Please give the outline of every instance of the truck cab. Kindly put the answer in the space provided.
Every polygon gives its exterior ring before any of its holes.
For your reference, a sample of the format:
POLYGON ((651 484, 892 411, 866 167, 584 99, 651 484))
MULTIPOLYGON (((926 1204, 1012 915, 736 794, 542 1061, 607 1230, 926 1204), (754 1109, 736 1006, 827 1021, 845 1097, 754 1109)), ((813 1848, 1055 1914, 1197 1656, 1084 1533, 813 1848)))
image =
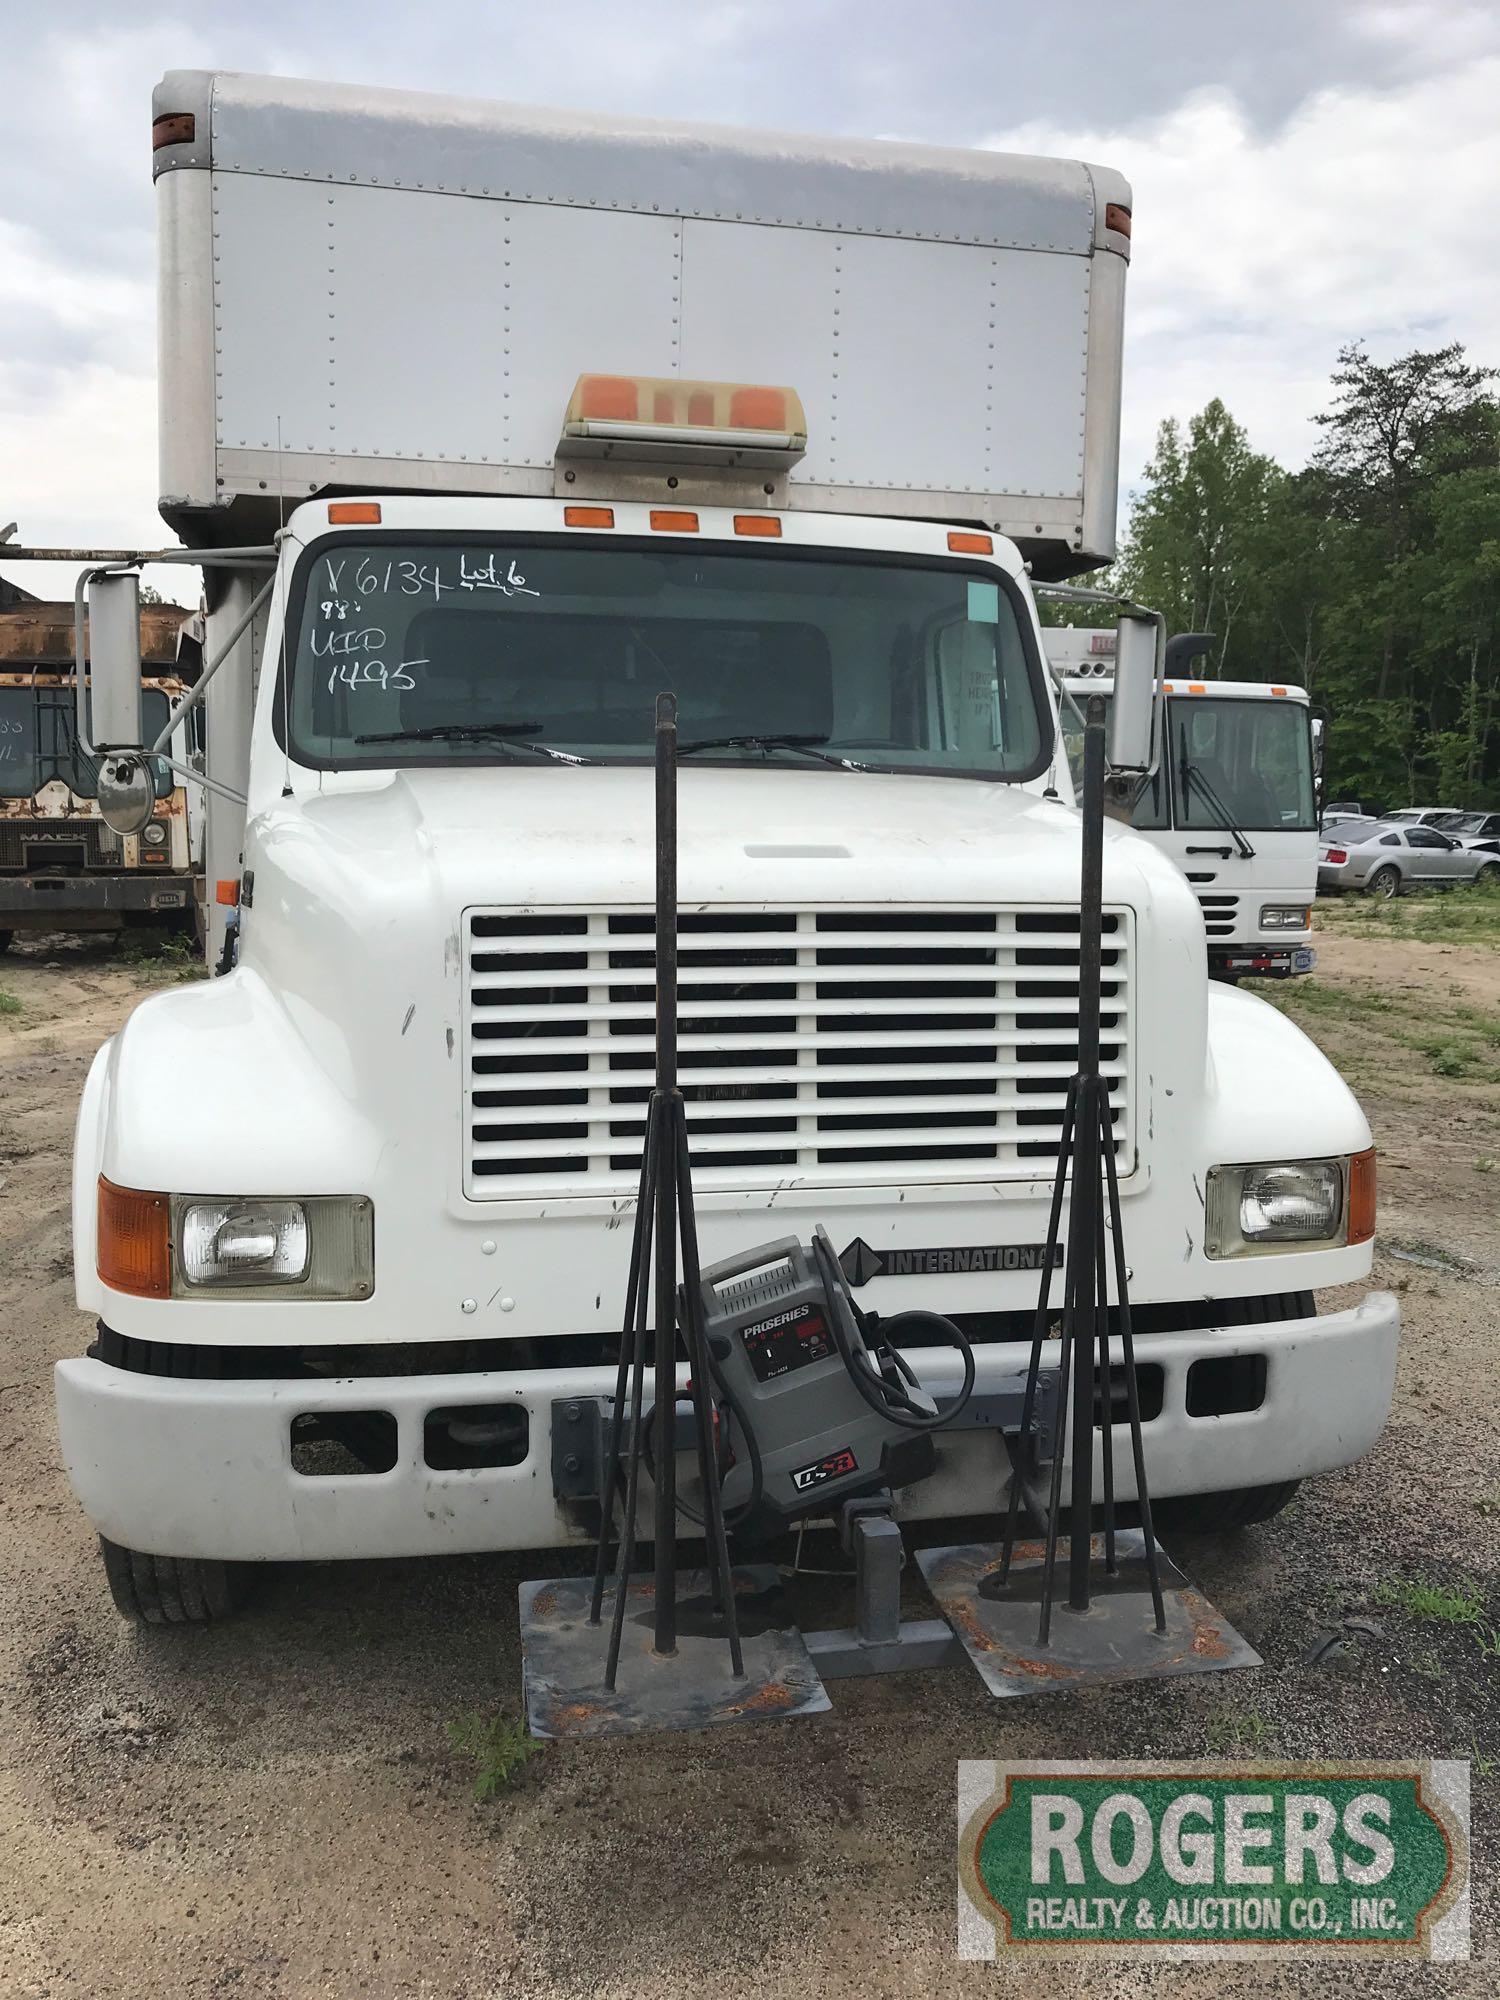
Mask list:
MULTIPOLYGON (((1311 941, 1319 855, 1314 723, 1306 690, 1290 684, 1172 678, 1163 682, 1163 741, 1156 773, 1130 805, 1130 823, 1182 869, 1203 911, 1209 972, 1217 978, 1286 977, 1311 971, 1317 959, 1311 941)), ((1060 679, 1062 724, 1074 764, 1080 753, 1083 715, 1090 699, 1111 694, 1113 633, 1050 626, 1045 633, 1049 662, 1060 679)))
MULTIPOLYGON (((651 707, 670 690, 679 715, 680 1058, 704 1264, 822 1222, 862 1305, 948 1314, 973 1340, 980 1380, 1025 1362, 1067 1084, 1078 1062, 1079 825, 1031 578, 1086 570, 1110 553, 1128 188, 1098 167, 585 120, 311 85, 174 73, 160 91, 165 287, 164 510, 180 525, 267 565, 216 585, 208 636, 246 634, 209 691, 210 768, 243 783, 238 825, 221 816, 209 871, 238 903, 237 958, 220 977, 144 1000, 94 1062, 80 1111, 73 1191, 77 1297, 98 1330, 56 1373, 63 1452, 122 1610, 148 1619, 218 1616, 254 1563, 551 1546, 590 1538, 601 1502, 590 1418, 613 1388, 654 1033, 651 707), (353 447, 319 432, 302 340, 267 289, 299 282, 298 256, 349 230, 362 245, 352 394, 382 393, 382 430, 353 447), (453 431, 446 374, 376 367, 436 246, 431 342, 488 341, 487 393, 453 431), (1090 370, 1083 432, 1075 373, 1022 385, 985 359, 1019 311, 1090 370), (945 398, 967 416, 1014 398, 1013 452, 1057 455, 1050 503, 970 425, 933 429, 945 398), (218 291, 227 414, 211 420, 192 317, 218 291), (725 273, 757 268, 781 287, 776 313, 728 313, 725 273), (583 242, 599 277, 655 246, 624 292, 574 282, 583 242), (278 476, 274 418, 305 386, 306 425, 278 476), (217 271, 180 223, 218 202, 217 271), (902 306, 916 265, 947 300, 902 306), (505 408, 505 356, 529 384, 525 406, 505 408), (678 322, 698 344, 671 365, 678 322)), ((1104 1037, 1153 1491, 1224 1527, 1274 1513, 1303 1476, 1349 1462, 1378 1435, 1390 1399, 1399 1319, 1388 1294, 1318 1316, 1313 1292, 1368 1276, 1375 1186, 1369 1125, 1344 1083, 1284 1016, 1206 978, 1203 911, 1182 874, 1133 829, 1106 835, 1104 1037)), ((936 1474, 900 1498, 911 1517, 992 1508, 1008 1476, 998 1439, 979 1428, 944 1433, 936 1474)), ((941 1397, 957 1357, 914 1346, 913 1373, 941 1397)))

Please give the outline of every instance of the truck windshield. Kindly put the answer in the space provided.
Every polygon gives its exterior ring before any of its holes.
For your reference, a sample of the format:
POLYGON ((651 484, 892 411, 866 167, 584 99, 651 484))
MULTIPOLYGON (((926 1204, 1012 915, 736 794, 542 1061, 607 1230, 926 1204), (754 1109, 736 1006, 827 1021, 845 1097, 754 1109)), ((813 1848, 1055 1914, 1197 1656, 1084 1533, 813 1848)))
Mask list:
POLYGON ((511 761, 500 731, 588 761, 638 761, 650 755, 656 693, 676 693, 682 739, 753 738, 702 750, 697 762, 745 762, 816 771, 821 764, 769 739, 793 737, 869 768, 1017 780, 1044 768, 1052 733, 1036 655, 1009 586, 992 571, 909 557, 804 556, 782 548, 744 551, 533 539, 500 543, 386 540, 321 546, 300 568, 293 612, 297 636, 287 717, 293 753, 318 768, 511 761))
POLYGON ((1178 828, 1220 830, 1232 825, 1248 831, 1307 830, 1315 826, 1314 792, 1308 711, 1301 703, 1274 699, 1195 698, 1173 697, 1168 702, 1173 819, 1178 828))
MULTIPOLYGON (((1302 703, 1274 698, 1189 697, 1173 695, 1168 699, 1168 755, 1135 802, 1131 823, 1139 829, 1229 830, 1231 825, 1244 831, 1309 830, 1315 826, 1312 762, 1308 711, 1302 703)), ((1069 709, 1064 708, 1064 732, 1075 785, 1080 781, 1082 734, 1069 709)), ((1110 699, 1110 689, 1091 686, 1073 693, 1081 710, 1095 694, 1110 699)))
MULTIPOLYGON (((27 684, 0 687, 0 797, 30 797, 48 783, 59 779, 78 798, 96 797, 98 763, 81 755, 77 739, 73 688, 27 684)), ((159 689, 145 689, 142 704, 145 741, 152 742, 168 722, 168 696, 159 689)), ((157 797, 169 796, 174 783, 169 767, 158 762, 156 774, 157 797)))

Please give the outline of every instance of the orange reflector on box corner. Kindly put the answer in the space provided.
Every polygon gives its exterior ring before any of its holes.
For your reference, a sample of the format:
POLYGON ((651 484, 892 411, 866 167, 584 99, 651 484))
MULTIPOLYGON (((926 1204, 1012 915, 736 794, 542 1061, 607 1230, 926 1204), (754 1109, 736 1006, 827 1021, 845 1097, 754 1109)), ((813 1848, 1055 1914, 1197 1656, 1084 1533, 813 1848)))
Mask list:
POLYGON ((238 878, 218 879, 215 885, 215 901, 219 906, 237 907, 240 900, 240 884, 238 878))
POLYGON ((742 535, 780 538, 782 532, 782 523, 778 517, 767 515, 748 515, 736 514, 733 518, 734 532, 742 535))
POLYGON ((118 1187, 101 1176, 98 1181, 96 1267, 98 1278, 115 1291, 151 1298, 168 1298, 171 1288, 170 1203, 167 1195, 118 1187))
POLYGON ((582 528, 613 528, 615 524, 614 510, 610 507, 571 505, 564 508, 564 525, 582 528))
POLYGON ((1377 1178, 1375 1149, 1371 1148, 1351 1158, 1348 1198, 1348 1216, 1347 1241, 1351 1246, 1371 1240, 1375 1235, 1377 1178))
POLYGON ((650 513, 650 525, 653 531, 687 533, 699 532, 699 518, 696 512, 653 509, 650 513))
POLYGON ((1105 228, 1129 238, 1132 233, 1132 212, 1121 204, 1108 201, 1105 206, 1105 228))
POLYGON ((331 525, 380 525, 382 517, 381 505, 377 503, 335 502, 328 505, 328 519, 331 525))
POLYGON ((947 535, 947 544, 950 552, 993 555, 993 538, 987 534, 951 531, 947 535))
POLYGON ((191 144, 195 142, 196 128, 195 115, 191 113, 164 114, 154 119, 152 127, 152 151, 179 144, 191 144))

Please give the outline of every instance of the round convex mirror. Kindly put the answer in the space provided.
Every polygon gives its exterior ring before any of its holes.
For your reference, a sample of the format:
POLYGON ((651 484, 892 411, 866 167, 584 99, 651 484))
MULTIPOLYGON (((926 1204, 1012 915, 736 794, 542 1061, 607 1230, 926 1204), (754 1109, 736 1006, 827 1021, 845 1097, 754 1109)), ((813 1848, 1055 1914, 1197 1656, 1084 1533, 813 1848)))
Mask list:
POLYGON ((142 757, 106 752, 101 760, 97 789, 100 812, 106 823, 119 835, 128 836, 140 834, 151 818, 155 802, 155 790, 148 762, 142 757))

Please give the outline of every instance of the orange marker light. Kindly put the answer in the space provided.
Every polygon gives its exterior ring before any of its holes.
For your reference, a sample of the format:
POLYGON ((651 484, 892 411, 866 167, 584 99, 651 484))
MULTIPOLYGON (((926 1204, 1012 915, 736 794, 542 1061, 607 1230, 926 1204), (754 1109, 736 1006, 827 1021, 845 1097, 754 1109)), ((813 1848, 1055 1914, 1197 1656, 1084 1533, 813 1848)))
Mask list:
POLYGON ((232 907, 238 906, 240 899, 240 884, 238 878, 229 878, 216 880, 215 889, 215 900, 218 905, 232 907))
POLYGON ((1206 683, 1188 683, 1187 692, 1191 694, 1202 694, 1206 693, 1206 683))
POLYGON ((778 517, 763 515, 746 515, 736 514, 733 518, 734 532, 743 535, 779 538, 782 533, 782 523, 778 517))
POLYGON ((380 525, 382 517, 380 503, 365 503, 337 502, 328 504, 328 519, 330 524, 351 525, 380 525))
POLYGON ((1347 1242, 1352 1245, 1371 1240, 1375 1234, 1376 1212, 1376 1154, 1373 1148, 1352 1157, 1350 1164, 1347 1242))
POLYGON ((614 510, 610 507, 598 507, 574 505, 565 507, 564 520, 567 526, 583 528, 613 528, 615 524, 614 510))
POLYGON ((1110 202, 1105 205, 1105 228, 1130 238, 1132 231, 1132 212, 1121 204, 1110 202))
POLYGON ((989 555, 993 553, 993 538, 986 534, 949 531, 946 544, 951 552, 989 555))
POLYGON ((141 1297, 162 1298, 171 1295, 170 1202, 164 1194, 119 1188, 101 1176, 98 1182, 96 1268, 99 1279, 113 1290, 141 1297))
POLYGON ((1272 686, 1270 691, 1273 696, 1283 696, 1287 693, 1284 686, 1272 686))
POLYGON ((688 512, 653 509, 650 513, 650 526, 654 531, 685 533, 697 533, 699 529, 699 515, 695 512, 688 512))

